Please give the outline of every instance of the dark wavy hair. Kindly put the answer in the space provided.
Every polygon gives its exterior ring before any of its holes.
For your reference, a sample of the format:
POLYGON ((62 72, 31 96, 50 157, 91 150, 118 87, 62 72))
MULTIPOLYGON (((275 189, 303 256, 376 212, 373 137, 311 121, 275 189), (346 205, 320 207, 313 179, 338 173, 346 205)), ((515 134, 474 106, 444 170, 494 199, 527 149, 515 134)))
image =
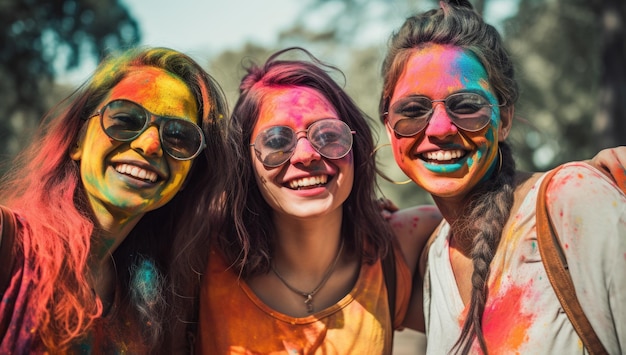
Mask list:
MULTIPOLYGON (((469 1, 440 1, 440 8, 407 18, 399 30, 392 35, 382 67, 383 88, 379 104, 380 119, 384 122, 384 114, 388 108, 395 86, 411 55, 418 49, 429 44, 453 45, 461 48, 477 57, 487 72, 490 83, 494 89, 499 102, 507 109, 515 104, 518 98, 518 87, 514 77, 514 66, 497 30, 483 20, 479 14, 474 11, 469 1)), ((469 230, 473 238, 472 256, 474 269, 472 277, 472 292, 469 311, 460 336, 455 345, 456 352, 467 354, 470 350, 473 342, 476 337, 482 350, 486 355, 487 349, 482 330, 482 317, 487 297, 487 282, 490 271, 490 265, 501 237, 502 230, 509 216, 513 201, 513 180, 515 172, 515 164, 508 144, 501 142, 500 147, 502 163, 499 173, 493 174, 487 182, 477 187, 473 193, 473 202, 466 207, 463 219, 458 226, 463 230, 469 230)))
POLYGON ((391 234, 375 202, 375 163, 372 156, 374 143, 367 117, 340 86, 333 80, 327 70, 342 74, 339 69, 321 62, 305 49, 294 47, 275 52, 263 65, 250 65, 240 85, 240 96, 234 107, 229 132, 235 137, 233 150, 237 152, 238 158, 234 162, 239 177, 233 181, 232 192, 228 200, 229 209, 233 211, 229 225, 229 232, 218 237, 216 243, 228 261, 244 278, 270 271, 275 231, 270 207, 262 196, 253 173, 253 156, 250 152, 249 142, 259 116, 261 106, 270 87, 307 87, 315 90, 324 96, 335 108, 341 120, 345 121, 356 132, 352 149, 354 160, 354 183, 350 194, 343 206, 342 232, 347 250, 363 257, 366 262, 372 262, 389 251, 391 234), (278 58, 287 53, 302 53, 310 60, 283 60, 278 58))
MULTIPOLYGON (((110 56, 101 62, 92 77, 45 117, 41 128, 30 146, 17 156, 10 170, 0 184, 0 202, 13 209, 28 224, 23 233, 29 234, 34 252, 25 250, 26 259, 35 265, 36 280, 29 299, 36 316, 38 333, 45 347, 55 352, 64 350, 74 341, 86 334, 96 319, 102 316, 102 304, 94 295, 86 277, 87 263, 92 238, 96 238, 99 231, 80 180, 79 165, 69 157, 85 119, 92 115, 112 88, 134 70, 143 67, 160 68, 185 82, 195 97, 198 109, 197 120, 205 135, 207 146, 204 154, 195 158, 183 189, 168 203, 159 209, 146 213, 112 255, 116 267, 117 287, 116 300, 120 306, 116 308, 122 318, 132 320, 142 339, 128 339, 132 342, 141 342, 151 353, 160 344, 168 324, 167 300, 169 292, 167 272, 186 266, 168 262, 173 245, 186 244, 182 239, 193 238, 194 234, 176 233, 181 230, 189 230, 190 219, 205 221, 207 210, 222 185, 223 176, 215 172, 226 167, 225 119, 227 107, 220 87, 194 60, 182 53, 166 48, 134 48, 117 55, 110 56), (204 190, 199 197, 200 186, 216 186, 218 190, 204 190)), ((119 319, 114 314, 109 319, 119 319)))

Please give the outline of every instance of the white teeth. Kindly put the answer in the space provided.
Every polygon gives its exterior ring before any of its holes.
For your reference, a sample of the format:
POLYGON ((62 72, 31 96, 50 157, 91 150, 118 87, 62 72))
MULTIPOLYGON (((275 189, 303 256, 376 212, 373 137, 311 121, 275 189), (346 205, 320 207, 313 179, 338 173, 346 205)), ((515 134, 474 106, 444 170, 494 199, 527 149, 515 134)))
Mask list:
POLYGON ((120 173, 132 176, 139 179, 146 180, 152 182, 156 182, 158 177, 156 173, 149 171, 133 165, 125 164, 122 164, 115 166, 115 170, 120 173))
POLYGON ((464 153, 460 150, 444 151, 440 150, 440 151, 433 152, 429 152, 424 154, 425 157, 430 160, 443 161, 447 161, 458 158, 462 157, 464 153))
POLYGON ((289 184, 290 188, 294 189, 325 184, 327 182, 328 176, 326 175, 322 175, 320 176, 308 177, 294 180, 290 181, 289 184))

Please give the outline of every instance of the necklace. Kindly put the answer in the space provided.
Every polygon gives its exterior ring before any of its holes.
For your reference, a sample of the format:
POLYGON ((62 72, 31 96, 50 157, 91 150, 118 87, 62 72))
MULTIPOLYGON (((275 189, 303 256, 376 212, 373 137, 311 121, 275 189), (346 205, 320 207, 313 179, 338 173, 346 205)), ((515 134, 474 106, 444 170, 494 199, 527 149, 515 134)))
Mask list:
POLYGON ((314 311, 313 302, 313 296, 321 289, 331 276, 342 253, 343 248, 344 244, 344 240, 342 239, 339 250, 334 260, 327 270, 319 284, 310 292, 305 292, 297 289, 288 284, 286 280, 280 275, 275 266, 274 263, 271 263, 271 268, 274 273, 283 284, 290 290, 304 297, 305 298, 304 302, 307 308, 307 312, 311 315, 314 311))

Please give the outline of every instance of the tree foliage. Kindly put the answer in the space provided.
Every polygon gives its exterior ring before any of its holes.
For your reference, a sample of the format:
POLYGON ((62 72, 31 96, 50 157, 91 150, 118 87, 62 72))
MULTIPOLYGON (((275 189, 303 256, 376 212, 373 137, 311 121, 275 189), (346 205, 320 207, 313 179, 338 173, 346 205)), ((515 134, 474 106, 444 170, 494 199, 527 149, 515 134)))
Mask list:
POLYGON ((126 8, 117 0, 0 0, 0 24, 2 36, 2 46, 0 50, 0 128, 0 150, 6 158, 16 153, 44 113, 58 100, 59 95, 51 95, 55 88, 54 82, 59 70, 75 69, 86 59, 90 57, 98 59, 109 50, 114 50, 138 43, 140 35, 137 23, 129 14, 126 8))
POLYGON ((626 144, 626 59, 626 3, 620 0, 595 1, 579 0, 542 1, 532 0, 521 0, 518 14, 507 21, 505 39, 511 49, 518 67, 518 78, 521 88, 521 98, 516 108, 518 117, 528 124, 517 135, 516 150, 519 160, 527 167, 534 169, 545 169, 566 161, 589 158, 602 148, 626 144))

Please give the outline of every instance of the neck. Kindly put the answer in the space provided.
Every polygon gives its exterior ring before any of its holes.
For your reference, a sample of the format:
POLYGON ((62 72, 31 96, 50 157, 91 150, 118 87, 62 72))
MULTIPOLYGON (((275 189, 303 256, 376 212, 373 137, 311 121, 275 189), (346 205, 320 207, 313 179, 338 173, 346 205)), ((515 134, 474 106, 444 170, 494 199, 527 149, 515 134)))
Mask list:
POLYGON ((340 208, 338 212, 317 218, 297 219, 279 217, 274 217, 276 229, 276 243, 274 247, 274 263, 279 270, 288 270, 294 273, 304 272, 318 279, 325 271, 336 255, 340 244, 342 215, 340 208))
POLYGON ((466 207, 468 204, 473 202, 473 198, 469 198, 467 195, 462 198, 458 197, 447 197, 445 198, 433 196, 433 199, 444 219, 450 226, 451 243, 455 243, 451 247, 457 248, 464 254, 472 249, 472 236, 467 235, 468 233, 463 217, 466 212, 466 207))
POLYGON ((113 254, 119 245, 123 242, 130 232, 136 225, 142 216, 137 215, 132 217, 120 216, 107 210, 101 208, 93 210, 97 221, 91 241, 90 253, 88 257, 89 273, 88 279, 94 291, 101 300, 106 314, 113 301, 115 291, 116 277, 115 262, 113 258, 113 254))
MULTIPOLYGON (((451 247, 455 248, 465 255, 470 255, 473 243, 473 235, 467 227, 467 221, 465 221, 467 210, 467 206, 475 202, 476 195, 471 192, 462 198, 456 197, 445 198, 433 196, 433 199, 441 212, 445 220, 450 224, 451 242, 451 247)), ((514 204, 511 209, 512 212, 516 211, 534 182, 535 179, 531 179, 532 173, 518 171, 515 174, 513 185, 515 197, 514 198, 514 204)))
POLYGON ((143 216, 143 214, 130 216, 121 214, 98 206, 93 209, 97 220, 96 229, 92 237, 90 255, 90 264, 107 263, 110 256, 124 240, 143 216))

